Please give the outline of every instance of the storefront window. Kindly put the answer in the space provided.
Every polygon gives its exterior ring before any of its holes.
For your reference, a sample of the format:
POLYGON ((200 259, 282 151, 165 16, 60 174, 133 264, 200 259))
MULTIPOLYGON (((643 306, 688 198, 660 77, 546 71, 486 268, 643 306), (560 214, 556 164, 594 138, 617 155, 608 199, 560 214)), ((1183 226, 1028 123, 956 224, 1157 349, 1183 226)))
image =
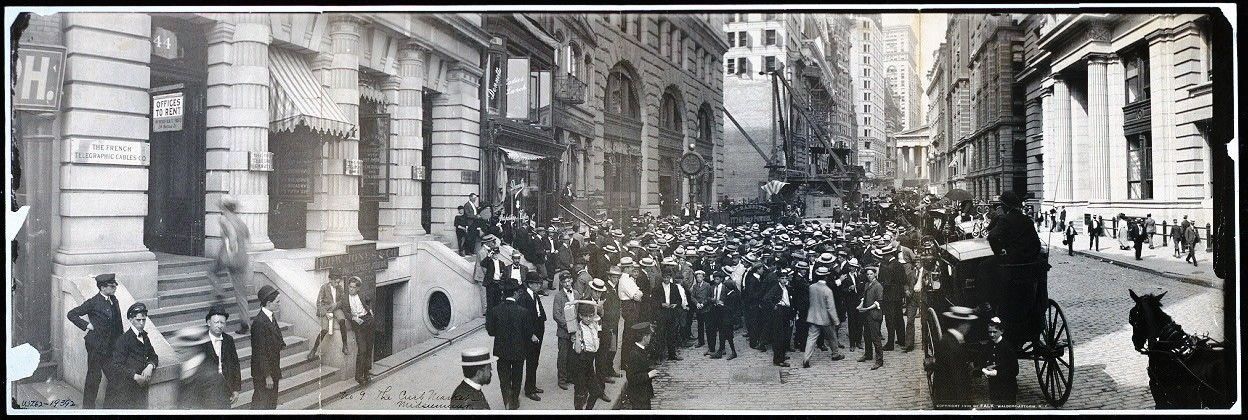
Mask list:
POLYGON ((530 117, 529 111, 530 93, 529 89, 530 83, 528 78, 530 65, 528 57, 507 59, 507 93, 506 97, 507 103, 505 117, 511 119, 526 119, 530 117))
POLYGON ((1151 134, 1146 133, 1134 136, 1128 138, 1128 152, 1127 167, 1129 199, 1152 199, 1151 143, 1151 134))
POLYGON ((1127 104, 1150 99, 1149 61, 1147 48, 1141 47, 1133 51, 1124 54, 1125 80, 1127 95, 1127 104))

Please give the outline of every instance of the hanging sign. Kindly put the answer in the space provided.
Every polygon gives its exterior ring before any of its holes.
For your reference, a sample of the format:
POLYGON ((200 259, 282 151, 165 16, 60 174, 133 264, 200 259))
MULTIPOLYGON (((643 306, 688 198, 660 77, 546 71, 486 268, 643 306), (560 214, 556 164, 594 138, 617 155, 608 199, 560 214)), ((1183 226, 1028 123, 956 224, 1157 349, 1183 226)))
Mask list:
POLYGON ((16 75, 12 97, 13 110, 44 111, 58 111, 62 88, 62 81, 64 73, 64 50, 59 47, 26 44, 17 49, 17 60, 14 64, 16 75))
POLYGON ((157 95, 152 96, 152 132, 161 132, 180 131, 182 128, 183 110, 183 92, 175 92, 173 93, 157 95))

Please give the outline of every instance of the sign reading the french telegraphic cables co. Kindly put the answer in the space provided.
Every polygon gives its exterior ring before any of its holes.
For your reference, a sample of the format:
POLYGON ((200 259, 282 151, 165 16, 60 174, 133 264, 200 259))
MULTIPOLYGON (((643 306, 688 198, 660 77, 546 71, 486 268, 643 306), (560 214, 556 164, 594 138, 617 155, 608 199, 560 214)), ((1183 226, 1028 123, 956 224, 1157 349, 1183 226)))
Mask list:
POLYGON ((122 165, 145 166, 149 164, 150 147, 147 143, 132 141, 125 141, 94 139, 72 139, 67 160, 74 163, 109 164, 122 165))
POLYGON ((152 96, 152 132, 158 132, 180 131, 182 129, 183 105, 183 93, 179 92, 152 96))

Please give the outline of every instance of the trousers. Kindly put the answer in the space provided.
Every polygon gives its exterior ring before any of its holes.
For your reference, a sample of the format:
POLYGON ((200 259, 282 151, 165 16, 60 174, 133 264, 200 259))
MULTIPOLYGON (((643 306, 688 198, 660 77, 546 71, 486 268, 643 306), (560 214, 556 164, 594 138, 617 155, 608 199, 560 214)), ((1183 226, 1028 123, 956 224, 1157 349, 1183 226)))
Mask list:
POLYGON ((839 346, 835 344, 838 342, 835 327, 830 325, 826 326, 822 326, 814 324, 808 324, 808 329, 803 358, 804 363, 808 363, 817 347, 818 340, 822 339, 828 341, 831 354, 834 358, 840 354, 839 346))
POLYGON ((884 311, 886 333, 885 340, 885 347, 892 349, 895 343, 900 346, 904 346, 907 340, 903 336, 902 332, 904 325, 902 306, 902 301, 882 301, 882 307, 884 311))
POLYGON ((558 337, 558 348, 556 366, 558 383, 562 384, 570 382, 569 370, 572 363, 571 358, 574 353, 572 350, 572 341, 570 337, 558 337))
POLYGON ((524 363, 524 359, 512 360, 499 358, 497 362, 498 366, 498 373, 500 384, 500 388, 505 408, 513 410, 519 408, 519 396, 524 363))
POLYGON ((592 410, 603 391, 596 367, 597 352, 587 352, 577 353, 573 352, 569 356, 569 368, 570 378, 573 384, 573 402, 575 410, 587 409, 592 410))
POLYGON ((531 394, 536 392, 536 380, 537 368, 540 356, 541 348, 541 343, 532 343, 530 342, 526 344, 529 346, 524 363, 525 367, 524 390, 526 394, 531 394))
POLYGON ((356 350, 355 377, 357 382, 363 384, 369 381, 371 377, 370 372, 372 366, 373 346, 374 342, 373 325, 373 321, 369 320, 361 324, 354 324, 354 330, 355 334, 357 351, 356 350))
POLYGON ((618 372, 614 369, 614 361, 618 346, 618 333, 616 329, 609 330, 605 328, 599 332, 599 348, 596 354, 596 371, 599 376, 599 380, 602 381, 606 375, 615 374, 618 372))
POLYGON ((88 409, 96 408, 96 400, 98 393, 104 366, 110 363, 111 359, 108 353, 98 353, 88 349, 87 360, 87 366, 86 377, 84 387, 83 408, 88 409))
POLYGON ((869 360, 873 358, 877 364, 883 364, 883 352, 881 344, 881 337, 880 333, 881 321, 879 314, 871 314, 872 311, 878 311, 878 308, 873 310, 863 313, 864 317, 863 327, 864 353, 864 358, 869 360))
POLYGON ((263 379, 258 379, 254 377, 252 379, 254 389, 252 402, 250 408, 258 410, 263 409, 276 409, 278 400, 279 386, 280 380, 276 378, 272 378, 274 383, 272 388, 264 388, 263 379))
POLYGON ((217 296, 225 296, 220 284, 220 277, 216 274, 222 270, 226 270, 233 286, 233 290, 238 306, 240 313, 239 318, 243 325, 247 324, 250 318, 250 314, 248 301, 250 293, 250 276, 251 272, 249 268, 242 268, 230 267, 226 265, 218 259, 210 273, 211 277, 210 282, 217 296))

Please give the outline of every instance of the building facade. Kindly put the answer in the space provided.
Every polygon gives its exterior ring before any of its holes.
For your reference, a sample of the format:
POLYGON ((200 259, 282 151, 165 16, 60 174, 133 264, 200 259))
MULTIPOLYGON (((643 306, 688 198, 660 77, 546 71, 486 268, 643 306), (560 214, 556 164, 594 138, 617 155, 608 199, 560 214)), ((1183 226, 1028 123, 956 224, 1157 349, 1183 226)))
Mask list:
POLYGON ((853 78, 853 91, 852 100, 855 104, 858 120, 857 141, 855 147, 859 165, 863 167, 868 183, 877 183, 883 185, 892 185, 892 179, 888 172, 891 165, 888 129, 888 105, 889 97, 892 93, 888 86, 884 71, 884 46, 879 15, 852 15, 853 26, 849 36, 851 43, 851 74, 853 78))
MULTIPOLYGON (((226 194, 238 200, 238 215, 247 228, 254 273, 247 296, 266 283, 277 288, 285 299, 281 328, 291 344, 282 352, 283 402, 296 399, 316 381, 350 380, 354 369, 337 351, 304 358, 320 326, 314 310, 318 287, 334 272, 361 276, 379 323, 374 358, 380 359, 480 316, 480 295, 469 264, 436 240, 452 235, 455 207, 478 188, 481 57, 490 39, 479 16, 459 14, 247 13, 59 13, 31 17, 18 41, 19 52, 63 57, 63 82, 49 87, 62 93, 59 103, 38 112, 18 110, 16 139, 29 177, 18 193, 32 213, 18 263, 21 288, 16 292, 17 340, 34 344, 44 356, 45 375, 82 389, 86 358, 82 332, 64 319, 65 312, 96 293, 95 274, 116 273, 121 308, 140 301, 150 309, 147 329, 163 362, 149 390, 151 408, 176 408, 178 356, 166 338, 185 325, 196 324, 212 303, 211 292, 202 287, 222 240, 220 201, 226 194), (361 257, 378 262, 361 267, 348 263, 361 257)), ((247 377, 238 405, 249 403, 250 381, 247 377)))
POLYGON ((963 14, 949 14, 945 41, 938 53, 938 59, 934 66, 936 70, 932 82, 935 86, 929 88, 930 101, 938 101, 935 127, 942 128, 934 143, 936 154, 932 161, 941 167, 933 171, 942 182, 944 191, 955 189, 970 190, 971 184, 968 175, 974 154, 973 144, 968 147, 968 141, 973 131, 973 99, 970 80, 971 34, 971 16, 963 14))
POLYGON ((1010 15, 978 14, 969 16, 970 24, 969 90, 972 97, 971 132, 957 147, 965 151, 968 161, 965 181, 969 191, 978 199, 987 202, 996 199, 1003 191, 1011 190, 1022 196, 1026 193, 1026 137, 1024 131, 1024 92, 1021 84, 1016 83, 1023 66, 1023 51, 1021 27, 1010 15))
POLYGON ((895 157, 900 187, 909 188, 919 188, 926 193, 930 178, 928 156, 931 151, 931 126, 923 126, 914 129, 901 131, 893 135, 896 143, 895 157))
POLYGON ((912 25, 886 26, 882 32, 884 37, 885 57, 885 74, 890 88, 897 100, 897 105, 900 111, 903 131, 915 129, 924 124, 922 115, 923 111, 921 97, 924 93, 918 76, 917 63, 918 46, 912 25))
POLYGON ((929 178, 929 192, 935 194, 943 196, 948 190, 948 178, 952 161, 949 157, 949 141, 951 128, 948 116, 948 99, 944 93, 948 85, 948 46, 945 42, 941 44, 933 54, 932 65, 927 74, 928 83, 925 90, 928 99, 927 122, 930 132, 930 150, 928 154, 927 163, 929 178))
POLYGON ((1213 114, 1213 54, 1210 16, 1197 14, 1119 15, 1078 14, 1038 16, 1029 21, 1038 34, 1036 59, 1029 62, 1028 81, 1040 80, 1039 96, 1042 175, 1041 197, 1045 206, 1064 206, 1078 218, 1099 214, 1107 219, 1119 213, 1140 217, 1149 212, 1159 221, 1191 217, 1200 225, 1213 219, 1213 186, 1210 130, 1213 114))

